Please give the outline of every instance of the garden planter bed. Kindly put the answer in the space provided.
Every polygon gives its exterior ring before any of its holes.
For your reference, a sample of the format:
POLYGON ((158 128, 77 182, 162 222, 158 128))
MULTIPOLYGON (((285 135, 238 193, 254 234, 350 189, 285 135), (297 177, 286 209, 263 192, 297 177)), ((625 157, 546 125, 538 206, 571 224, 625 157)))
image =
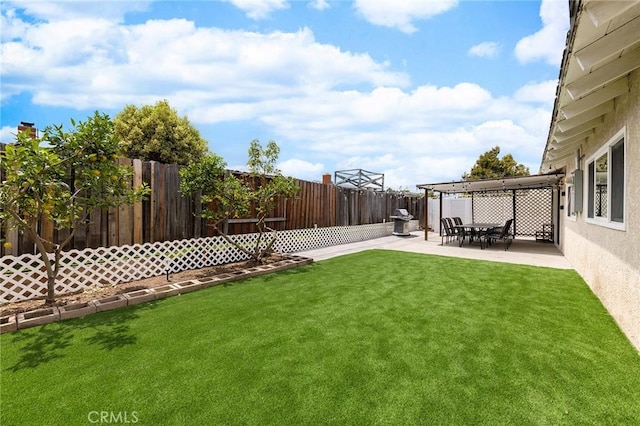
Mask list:
POLYGON ((98 285, 82 293, 57 297, 56 306, 45 306, 44 301, 40 299, 5 304, 0 309, 0 334, 64 319, 69 319, 94 313, 172 296, 251 277, 301 266, 311 263, 313 259, 292 255, 273 255, 266 264, 257 266, 249 261, 194 270, 171 274, 168 282, 165 275, 110 286, 98 285))
POLYGON ((166 284, 154 288, 156 299, 161 299, 167 297, 173 296, 179 294, 180 290, 176 284, 166 284))
POLYGON ((186 282, 177 283, 178 289, 179 287, 180 294, 184 294, 190 292, 199 290, 203 288, 201 283, 200 283, 196 281, 184 281, 186 282))
POLYGON ((64 305, 58 307, 60 314, 60 319, 62 320, 74 318, 84 316, 96 312, 96 304, 92 301, 85 302, 81 302, 64 305))
POLYGON ((59 309, 54 306, 20 313, 17 316, 18 329, 22 329, 54 322, 60 319, 59 309))
POLYGON ((123 294, 127 300, 127 304, 129 306, 146 302, 151 301, 156 299, 155 291, 151 289, 141 289, 137 290, 123 294))
POLYGON ((0 333, 2 333, 16 331, 17 329, 16 315, 8 315, 10 316, 6 316, 0 317, 0 333))
POLYGON ((120 294, 114 295, 94 300, 94 303, 96 307, 96 311, 99 312, 105 311, 121 307, 127 306, 128 302, 127 303, 127 298, 120 294))

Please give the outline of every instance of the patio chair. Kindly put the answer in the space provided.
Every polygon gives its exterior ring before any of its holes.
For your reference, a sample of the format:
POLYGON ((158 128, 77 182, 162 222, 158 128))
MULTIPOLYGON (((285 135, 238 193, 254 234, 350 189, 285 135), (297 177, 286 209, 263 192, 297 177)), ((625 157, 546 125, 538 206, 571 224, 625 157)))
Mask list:
POLYGON ((451 239, 455 236, 453 233, 453 229, 450 225, 448 221, 446 219, 448 218, 441 218, 441 225, 442 229, 441 234, 441 245, 444 245, 444 240, 446 239, 448 245, 450 243, 451 239))
POLYGON ((460 246, 462 246, 465 238, 469 236, 469 242, 471 242, 471 235, 468 230, 462 227, 463 223, 460 217, 447 218, 450 225, 454 232, 454 234, 457 238, 460 246))
POLYGON ((449 225, 449 226, 452 236, 458 240, 460 246, 461 246, 465 235, 464 229, 456 226, 457 225, 458 225, 454 219, 455 218, 445 218, 449 225))
POLYGON ((502 240, 505 244, 505 252, 509 248, 513 240, 513 235, 511 230, 513 219, 508 219, 503 227, 494 229, 494 230, 484 235, 485 246, 492 245, 495 241, 502 240))
POLYGON ((453 235, 457 235, 457 229, 455 226, 455 224, 452 218, 445 218, 453 235))
POLYGON ((476 231, 472 228, 466 228, 460 227, 464 223, 460 217, 452 217, 453 222, 459 227, 456 228, 455 228, 459 243, 461 247, 464 242, 465 238, 467 238, 469 243, 471 243, 476 235, 476 231))

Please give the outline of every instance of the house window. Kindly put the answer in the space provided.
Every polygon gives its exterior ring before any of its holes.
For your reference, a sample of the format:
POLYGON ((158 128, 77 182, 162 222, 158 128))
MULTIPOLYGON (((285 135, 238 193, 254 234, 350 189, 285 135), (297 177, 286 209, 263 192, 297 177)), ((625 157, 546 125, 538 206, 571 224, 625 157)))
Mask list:
POLYGON ((624 130, 622 130, 595 154, 587 160, 587 176, 588 182, 586 186, 587 194, 587 222, 603 225, 618 229, 624 229, 624 203, 626 167, 625 162, 625 148, 624 130))
POLYGON ((615 222, 624 223, 624 202, 625 162, 624 139, 622 139, 612 146, 611 151, 611 178, 612 182, 611 191, 611 210, 610 219, 615 222))
POLYGON ((608 199, 607 195, 608 189, 608 154, 606 153, 599 157, 595 162, 595 192, 594 196, 595 200, 594 210, 595 217, 600 218, 607 218, 607 211, 608 199))

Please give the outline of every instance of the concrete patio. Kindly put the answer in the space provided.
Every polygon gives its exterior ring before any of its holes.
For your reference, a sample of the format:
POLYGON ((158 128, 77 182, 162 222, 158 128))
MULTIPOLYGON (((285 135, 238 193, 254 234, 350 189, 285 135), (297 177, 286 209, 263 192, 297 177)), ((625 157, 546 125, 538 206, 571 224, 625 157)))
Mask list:
POLYGON ((414 231, 408 236, 390 236, 359 242, 301 252, 296 254, 312 258, 317 261, 350 253, 373 249, 385 249, 473 259, 539 266, 563 269, 572 269, 572 267, 560 251, 551 243, 540 242, 530 239, 515 239, 509 249, 505 252, 503 242, 498 242, 492 246, 482 250, 478 244, 458 246, 458 242, 454 241, 448 244, 441 245, 441 239, 438 233, 429 233, 428 241, 424 241, 424 231, 414 231))

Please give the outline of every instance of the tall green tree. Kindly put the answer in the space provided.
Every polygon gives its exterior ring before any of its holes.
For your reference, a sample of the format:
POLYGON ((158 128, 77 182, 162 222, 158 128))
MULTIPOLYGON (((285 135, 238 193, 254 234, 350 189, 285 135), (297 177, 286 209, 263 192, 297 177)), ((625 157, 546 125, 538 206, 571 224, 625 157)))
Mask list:
POLYGON ((180 171, 181 181, 180 186, 183 193, 192 197, 200 195, 202 204, 202 217, 210 220, 212 225, 225 240, 246 254, 256 263, 260 263, 272 253, 274 244, 277 240, 277 231, 267 225, 266 218, 280 200, 294 197, 299 188, 293 178, 283 176, 276 166, 280 151, 276 142, 270 141, 264 149, 258 140, 253 140, 248 151, 248 163, 249 175, 245 178, 239 178, 225 170, 226 164, 220 156, 211 153, 180 171), (245 244, 235 241, 227 234, 223 225, 227 219, 242 217, 254 214, 257 220, 258 237, 253 244, 245 244))
POLYGON ((463 173, 462 180, 498 179, 499 178, 513 176, 526 176, 530 175, 529 168, 517 162, 510 153, 499 159, 500 149, 498 145, 488 151, 480 155, 471 169, 469 173, 463 173))
POLYGON ((114 118, 115 134, 119 138, 123 155, 132 158, 155 161, 163 163, 186 165, 201 158, 207 151, 207 141, 202 138, 198 130, 191 124, 186 116, 179 117, 177 111, 171 107, 165 99, 152 106, 146 105, 139 108, 133 105, 128 105, 114 118))
POLYGON ((52 304, 55 300, 55 284, 60 268, 62 250, 69 245, 79 224, 85 223, 91 211, 97 208, 105 208, 134 203, 142 199, 149 191, 144 185, 137 188, 131 188, 132 168, 117 164, 119 146, 113 132, 113 124, 108 115, 97 112, 82 123, 71 120, 74 129, 68 133, 64 131, 62 125, 47 127, 40 138, 32 139, 26 131, 18 134, 15 143, 7 146, 0 154, 1 164, 6 174, 6 179, 0 187, 0 220, 5 221, 10 227, 28 235, 34 242, 47 273, 47 289, 46 304, 52 304), (54 229, 63 230, 70 229, 69 234, 62 240, 48 241, 37 226, 43 218, 52 221, 54 229))

